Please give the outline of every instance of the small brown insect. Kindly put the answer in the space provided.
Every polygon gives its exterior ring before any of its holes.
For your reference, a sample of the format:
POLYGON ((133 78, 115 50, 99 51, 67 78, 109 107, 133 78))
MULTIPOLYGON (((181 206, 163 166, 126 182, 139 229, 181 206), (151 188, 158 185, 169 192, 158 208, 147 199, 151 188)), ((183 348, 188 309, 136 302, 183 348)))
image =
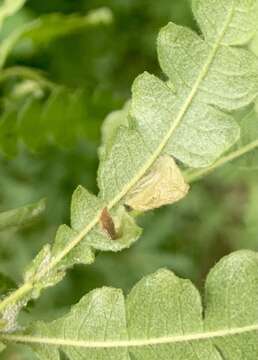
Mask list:
POLYGON ((108 211, 107 207, 105 207, 102 211, 100 219, 100 222, 103 230, 109 235, 112 240, 116 240, 118 237, 113 220, 111 216, 108 211))

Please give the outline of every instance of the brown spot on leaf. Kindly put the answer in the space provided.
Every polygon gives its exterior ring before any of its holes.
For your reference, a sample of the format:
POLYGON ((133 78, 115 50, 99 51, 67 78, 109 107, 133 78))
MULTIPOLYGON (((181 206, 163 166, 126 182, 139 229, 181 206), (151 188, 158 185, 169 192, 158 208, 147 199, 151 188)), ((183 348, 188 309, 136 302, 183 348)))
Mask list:
POLYGON ((113 220, 107 208, 105 207, 102 211, 100 219, 100 221, 102 228, 109 236, 112 240, 116 240, 118 237, 113 220))

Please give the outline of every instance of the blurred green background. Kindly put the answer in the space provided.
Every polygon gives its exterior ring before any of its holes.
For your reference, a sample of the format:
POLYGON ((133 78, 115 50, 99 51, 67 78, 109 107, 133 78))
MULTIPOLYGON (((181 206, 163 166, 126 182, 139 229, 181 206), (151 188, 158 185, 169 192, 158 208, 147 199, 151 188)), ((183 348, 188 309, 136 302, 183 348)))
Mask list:
MULTIPOLYGON (((19 283, 25 267, 45 243, 51 241, 59 224, 69 222, 69 205, 72 192, 79 183, 96 193, 96 173, 98 162, 97 149, 100 142, 100 132, 101 124, 107 114, 121 107, 130 96, 130 87, 135 77, 145 70, 162 76, 156 56, 156 39, 159 29, 169 21, 195 28, 190 8, 190 0, 29 0, 24 8, 6 22, 0 38, 4 40, 11 31, 15 31, 28 22, 51 13, 70 14, 77 13, 83 16, 89 11, 104 6, 112 11, 113 19, 111 23, 82 28, 45 42, 41 42, 41 31, 34 42, 25 41, 16 46, 8 58, 4 69, 20 66, 26 66, 43 71, 45 76, 51 83, 46 85, 17 76, 8 76, 1 81, 0 156, 0 212, 36 201, 43 197, 47 198, 47 211, 37 222, 21 228, 4 230, 0 234, 0 272, 10 276, 15 283, 19 283), (43 131, 37 121, 42 118, 42 113, 53 122, 56 116, 61 124, 65 117, 67 131, 60 134, 56 132, 53 141, 45 141, 39 150, 33 142, 37 132, 43 131), (30 132, 34 126, 34 133, 20 143, 16 127, 6 128, 7 120, 15 125, 25 113, 30 132), (76 105, 69 111, 65 95, 79 94, 76 105), (80 136, 70 139, 75 121, 78 120, 80 136), (49 98, 56 104, 50 108, 49 98), (77 109, 83 119, 77 119, 77 109)), ((258 249, 258 200, 257 171, 240 170, 233 163, 194 184, 188 196, 178 204, 151 212, 139 220, 145 229, 142 239, 131 249, 115 255, 101 253, 91 267, 76 266, 59 285, 46 291, 36 303, 31 303, 28 309, 22 316, 24 322, 34 319, 53 319, 64 312, 84 294, 94 288, 104 286, 121 287, 126 292, 144 275, 165 266, 183 277, 189 278, 202 290, 206 274, 218 259, 234 250, 243 248, 258 249)), ((27 348, 13 346, 4 352, 0 359, 16 360, 35 359, 27 348)))

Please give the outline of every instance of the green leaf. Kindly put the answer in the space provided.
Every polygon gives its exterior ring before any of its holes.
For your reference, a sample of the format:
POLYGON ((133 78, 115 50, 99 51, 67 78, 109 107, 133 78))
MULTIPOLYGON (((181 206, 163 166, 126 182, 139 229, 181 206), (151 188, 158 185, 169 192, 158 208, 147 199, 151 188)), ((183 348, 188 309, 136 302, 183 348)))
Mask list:
POLYGON ((185 172, 184 176, 186 180, 190 183, 208 174, 218 168, 233 161, 235 166, 237 166, 241 169, 246 170, 253 170, 257 169, 258 165, 257 159, 258 153, 258 128, 257 113, 254 106, 253 108, 244 109, 243 112, 236 113, 236 118, 240 127, 241 131, 241 136, 240 138, 230 151, 225 153, 225 154, 209 167, 201 169, 190 169, 185 172))
MULTIPOLYGON (((91 231, 86 238, 82 241, 81 245, 85 244, 89 245, 98 250, 107 251, 119 251, 130 246, 134 242, 137 240, 141 233, 141 229, 137 226, 133 220, 122 206, 115 211, 110 213, 110 220, 114 222, 115 230, 117 234, 117 238, 113 239, 109 236, 108 231, 102 221, 99 222, 98 226, 91 231)), ((94 221, 96 214, 101 214, 100 219, 103 217, 103 209, 105 208, 105 204, 102 200, 88 192, 87 190, 80 186, 73 194, 71 206, 71 227, 78 232, 82 231, 89 226, 92 221, 94 221)))
MULTIPOLYGON (((166 83, 151 75, 146 73, 137 78, 133 86, 133 93, 131 106, 127 120, 117 129, 113 144, 105 154, 101 153, 101 161, 98 176, 101 197, 112 204, 122 201, 124 197, 133 192, 139 183, 150 171, 160 156, 164 154, 172 155, 179 160, 192 167, 206 167, 210 165, 235 143, 239 137, 239 128, 234 119, 229 113, 218 109, 233 110, 249 104, 256 96, 258 88, 258 78, 257 74, 258 62, 255 56, 250 52, 241 48, 225 46, 224 41, 228 33, 232 38, 233 15, 238 2, 229 2, 225 6, 228 10, 223 12, 219 18, 212 16, 212 21, 220 24, 220 30, 213 42, 207 34, 205 40, 189 30, 171 23, 161 31, 158 41, 158 49, 161 66, 169 79, 166 83)), ((201 12, 204 3, 200 2, 197 10, 201 12)), ((244 44, 244 39, 239 37, 239 44, 244 44)), ((238 38, 237 32, 234 37, 238 38)))
MULTIPOLYGON (((86 242, 86 244, 82 242, 73 249, 70 252, 66 257, 59 262, 58 267, 59 271, 62 271, 71 267, 76 264, 89 264, 93 263, 95 259, 95 255, 93 250, 86 242)), ((66 225, 61 225, 58 230, 55 239, 52 249, 53 256, 57 256, 61 253, 65 246, 75 238, 78 233, 66 225)))
POLYGON ((74 91, 69 90, 65 88, 56 86, 51 91, 49 96, 42 99, 42 96, 38 97, 34 92, 31 94, 22 94, 20 99, 23 105, 7 106, 0 123, 0 148, 4 154, 13 157, 17 154, 18 144, 22 141, 31 151, 36 152, 42 151, 48 144, 54 144, 62 149, 74 146, 81 137, 86 138, 90 137, 87 131, 87 126, 84 124, 89 124, 88 119, 86 97, 85 93, 79 89, 74 91))
MULTIPOLYGON (((224 40, 220 38, 220 44, 216 49, 216 53, 198 90, 197 99, 208 104, 219 106, 220 108, 230 110, 242 107, 251 102, 255 97, 257 93, 257 84, 258 82, 257 69, 258 62, 256 56, 250 51, 240 48, 225 46, 224 40)), ((178 89, 187 87, 192 88, 200 74, 205 69, 205 65, 212 51, 212 46, 206 37, 206 42, 195 33, 189 29, 171 23, 161 31, 158 40, 158 50, 161 67, 172 83, 178 89)), ((227 26, 231 29, 231 23, 227 26)))
POLYGON ((21 110, 16 116, 16 120, 18 125, 17 132, 17 138, 23 140, 27 147, 35 151, 41 149, 48 140, 46 137, 46 124, 44 123, 42 115, 43 105, 41 100, 36 98, 29 98, 21 110))
MULTIPOLYGON (((55 269, 51 271, 48 270, 50 264, 52 259, 52 255, 50 245, 46 244, 28 267, 29 268, 25 271, 24 280, 25 283, 33 283, 33 287, 31 292, 30 297, 27 301, 30 299, 35 299, 39 297, 41 290, 48 287, 53 286, 63 279, 65 272, 59 269, 55 269)), ((9 313, 12 308, 10 306, 9 313)))
POLYGON ((13 227, 21 227, 31 223, 32 222, 36 219, 38 218, 45 212, 46 208, 46 201, 47 200, 43 199, 39 201, 39 202, 11 210, 5 212, 1 212, 0 215, 0 231, 2 231, 8 228, 13 227))
POLYGON ((17 125, 16 112, 12 110, 7 112, 6 112, 2 118, 0 120, 0 150, 5 154, 11 157, 16 155, 17 153, 17 143, 18 139, 17 134, 17 125))
MULTIPOLYGON (((55 143, 65 147, 72 146, 79 136, 79 128, 82 122, 86 120, 79 117, 78 118, 74 105, 84 101, 83 94, 79 91, 71 92, 64 88, 58 88, 54 91, 53 91, 44 107, 43 113, 41 115, 40 120, 47 136, 55 143)), ((85 108, 83 114, 81 115, 85 115, 85 108)))
POLYGON ((2 26, 5 19, 10 16, 14 14, 21 9, 26 1, 27 0, 3 0, 3 2, 0 7, 0 30, 2 26))
MULTIPOLYGON (((218 109, 218 107, 228 110, 236 109, 248 104, 255 98, 258 88, 258 80, 257 71, 258 63, 256 57, 246 50, 234 47, 224 46, 224 39, 227 34, 232 34, 232 27, 234 23, 232 17, 237 1, 225 4, 228 10, 217 19, 213 16, 211 20, 220 24, 220 31, 212 42, 199 37, 191 31, 171 23, 161 31, 158 42, 158 49, 161 66, 170 80, 166 83, 147 73, 140 76, 133 85, 132 103, 127 122, 129 126, 121 126, 117 129, 113 144, 101 159, 98 179, 101 197, 107 201, 113 202, 121 200, 130 192, 155 163, 160 156, 165 153, 172 155, 181 161, 192 167, 207 167, 239 139, 239 128, 231 115, 218 109), (221 71, 226 66, 226 72, 221 71)), ((202 1, 197 9, 202 9, 202 1)), ((239 39, 242 45, 244 39, 239 39)))
POLYGON ((116 135, 117 130, 122 126, 128 126, 128 117, 127 117, 130 106, 130 102, 127 102, 124 106, 122 110, 113 111, 107 116, 102 125, 101 132, 102 130, 102 143, 100 148, 99 149, 99 153, 100 157, 105 157, 105 153, 108 153, 112 146, 116 135))
POLYGON ((51 323, 40 322, 34 325, 26 333, 2 335, 2 341, 16 341, 32 346, 42 360, 59 359, 58 350, 62 350, 71 360, 84 359, 104 359, 109 358, 121 360, 138 359, 169 359, 218 360, 225 359, 232 360, 237 359, 252 360, 258 357, 258 345, 257 341, 258 321, 257 309, 258 303, 258 255, 250 251, 239 251, 224 258, 215 266, 208 276, 205 287, 205 293, 203 301, 197 290, 190 281, 181 279, 168 270, 161 270, 154 274, 143 278, 132 290, 126 300, 120 290, 109 288, 104 288, 93 291, 86 296, 65 316, 51 323))
MULTIPOLYGON (((112 14, 110 10, 104 7, 105 8, 100 8, 90 12, 86 16, 74 15, 51 14, 43 16, 31 22, 26 24, 9 35, 2 43, 0 47, 0 66, 2 68, 8 56, 15 46, 20 43, 28 43, 33 46, 41 46, 47 44, 57 38, 67 34, 79 31, 89 26, 95 26, 101 24, 110 24, 112 21, 112 14)), ((11 3, 14 0, 10 0, 11 3)))
POLYGON ((209 0, 193 0, 193 11, 196 18, 205 37, 209 41, 214 41, 220 33, 224 23, 224 17, 228 18, 229 28, 223 35, 223 44, 228 45, 241 45, 249 41, 253 36, 257 28, 258 5, 256 0, 221 0, 217 1, 209 0))
MULTIPOLYGON (((53 245, 45 245, 27 269, 24 276, 24 284, 30 284, 30 297, 34 299, 38 297, 43 289, 56 284, 64 277, 66 270, 76 264, 82 263, 89 265, 95 260, 95 250, 110 251, 116 252, 127 248, 138 239, 141 233, 141 229, 137 226, 134 220, 126 211, 123 207, 118 208, 115 212, 108 213, 109 221, 112 221, 116 237, 113 239, 106 224, 105 219, 102 219, 105 205, 100 199, 83 188, 79 186, 73 195, 71 206, 71 227, 65 225, 61 225, 58 230, 53 245), (100 220, 92 230, 92 224, 96 224, 96 214, 101 214, 100 220), (85 239, 83 233, 87 234, 85 239)), ((8 310, 10 312, 13 305, 11 304, 8 310)))
POLYGON ((46 15, 28 25, 21 35, 18 41, 25 40, 30 40, 34 44, 39 45, 43 45, 48 43, 52 40, 70 33, 76 32, 83 29, 88 26, 93 26, 101 24, 110 24, 113 19, 112 11, 108 8, 104 7, 89 12, 85 16, 77 15, 63 15, 58 13, 54 14, 46 15))

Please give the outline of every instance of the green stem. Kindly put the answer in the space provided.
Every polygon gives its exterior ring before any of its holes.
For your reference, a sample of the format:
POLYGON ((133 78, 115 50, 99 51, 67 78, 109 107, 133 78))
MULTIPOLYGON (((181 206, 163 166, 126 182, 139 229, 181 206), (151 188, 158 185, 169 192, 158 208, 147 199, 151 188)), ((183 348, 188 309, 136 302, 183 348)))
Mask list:
POLYGON ((31 283, 25 283, 19 288, 1 301, 0 304, 0 313, 4 311, 8 306, 18 302, 20 299, 25 297, 33 288, 33 284, 31 283))
POLYGON ((200 169, 190 174, 185 174, 185 178, 188 183, 190 183, 194 182, 198 180, 204 176, 208 175, 215 170, 229 162, 234 160, 252 151, 256 148, 258 147, 258 140, 256 140, 247 145, 246 145, 239 149, 221 158, 208 168, 200 169))

